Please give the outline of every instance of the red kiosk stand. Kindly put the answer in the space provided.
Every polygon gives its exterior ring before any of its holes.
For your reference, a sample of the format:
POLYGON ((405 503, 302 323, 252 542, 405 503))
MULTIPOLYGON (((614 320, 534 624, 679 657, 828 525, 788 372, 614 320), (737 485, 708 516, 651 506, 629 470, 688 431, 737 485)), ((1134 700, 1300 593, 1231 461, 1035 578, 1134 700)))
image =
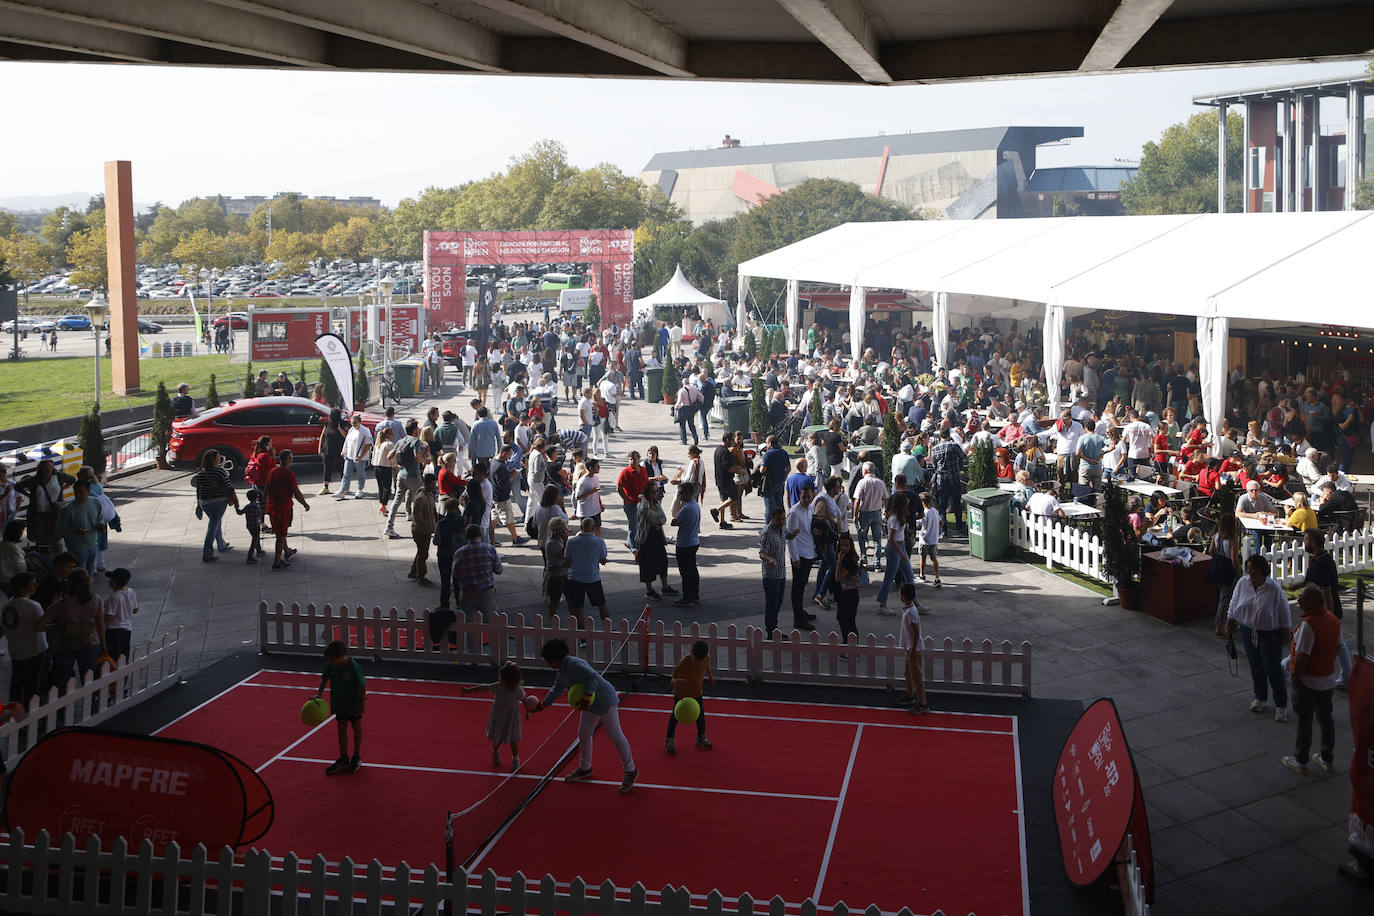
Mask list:
POLYGON ((254 360, 307 359, 319 356, 314 342, 319 335, 333 330, 330 309, 322 307, 292 309, 253 309, 249 311, 249 325, 250 357, 254 360))
POLYGON ((1101 699, 1087 707, 1071 731, 1062 749, 1051 784, 1063 864, 1070 883, 1081 888, 1093 884, 1114 868, 1124 896, 1129 899, 1142 890, 1145 904, 1154 903, 1154 876, 1149 831, 1141 787, 1115 705, 1110 699, 1101 699), (1135 855, 1134 863, 1129 862, 1125 854, 1128 835, 1135 855))
POLYGON ((439 329, 466 328, 466 266, 547 263, 589 263, 588 286, 597 296, 602 323, 626 325, 631 321, 633 302, 633 230, 570 230, 564 231, 424 231, 425 306, 430 327, 439 329))
MULTIPOLYGON (((418 351, 425 334, 426 320, 425 310, 421 304, 393 305, 390 309, 392 329, 392 342, 395 354, 418 351)), ((351 353, 358 353, 363 340, 369 339, 367 308, 351 307, 346 310, 345 336, 351 353)), ((387 307, 376 307, 378 326, 377 340, 384 344, 388 342, 387 319, 387 307)))

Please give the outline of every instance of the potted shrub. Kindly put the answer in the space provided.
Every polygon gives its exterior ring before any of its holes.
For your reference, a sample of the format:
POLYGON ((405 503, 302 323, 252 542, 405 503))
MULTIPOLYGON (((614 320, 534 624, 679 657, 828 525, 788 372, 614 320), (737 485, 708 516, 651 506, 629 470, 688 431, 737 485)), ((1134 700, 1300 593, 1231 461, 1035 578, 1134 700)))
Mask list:
POLYGON ((370 380, 367 372, 365 360, 361 351, 358 355, 356 372, 353 410, 358 411, 365 411, 370 397, 370 380))
POLYGON ((984 439, 978 441, 975 445, 968 469, 968 490, 974 490, 995 487, 997 483, 995 464, 995 449, 990 441, 984 439))
POLYGON ((1103 521, 1101 527, 1101 535, 1103 550, 1103 571, 1109 582, 1114 583, 1122 608, 1128 610, 1141 610, 1143 588, 1140 583, 1141 557, 1139 545, 1128 520, 1126 491, 1114 483, 1106 487, 1103 502, 1103 521))
POLYGON ((99 408, 96 404, 83 419, 78 438, 78 442, 83 451, 83 464, 92 468, 99 474, 105 473, 107 457, 99 408))
POLYGON ((765 402, 765 390, 763 380, 756 375, 752 381, 751 403, 749 413, 749 426, 755 445, 760 444, 763 436, 772 428, 765 402))
POLYGON ((211 409, 220 406, 221 401, 217 391, 216 374, 211 373, 205 399, 205 409, 211 409))
POLYGON ((165 381, 159 381, 155 398, 150 436, 152 445, 157 452, 157 465, 161 470, 169 467, 166 457, 172 434, 173 410, 165 381))
POLYGON ((257 380, 250 360, 247 365, 246 374, 243 385, 242 396, 245 399, 256 398, 258 391, 257 380))
POLYGON ((675 360, 670 354, 665 363, 662 380, 662 396, 664 404, 674 404, 681 383, 675 360))

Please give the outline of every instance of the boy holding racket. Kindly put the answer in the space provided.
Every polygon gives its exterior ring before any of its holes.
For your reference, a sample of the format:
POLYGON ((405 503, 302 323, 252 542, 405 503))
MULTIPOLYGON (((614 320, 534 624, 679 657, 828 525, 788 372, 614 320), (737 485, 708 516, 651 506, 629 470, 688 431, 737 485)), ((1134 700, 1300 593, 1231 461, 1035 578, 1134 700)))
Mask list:
POLYGON ((571 654, 567 642, 560 637, 547 640, 541 650, 542 659, 557 672, 554 684, 533 711, 537 712, 553 705, 564 692, 574 684, 581 685, 584 691, 579 728, 579 765, 566 779, 569 783, 590 781, 592 774, 593 750, 592 740, 596 726, 600 724, 621 758, 624 774, 619 793, 627 793, 632 789, 638 774, 629 744, 622 730, 618 717, 619 698, 613 687, 585 661, 571 654))

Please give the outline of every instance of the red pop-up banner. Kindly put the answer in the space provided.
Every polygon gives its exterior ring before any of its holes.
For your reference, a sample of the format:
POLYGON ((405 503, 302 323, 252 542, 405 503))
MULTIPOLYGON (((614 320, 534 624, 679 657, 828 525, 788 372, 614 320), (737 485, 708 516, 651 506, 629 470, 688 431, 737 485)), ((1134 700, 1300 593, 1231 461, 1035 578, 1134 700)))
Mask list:
POLYGON ((159 856, 173 840, 186 850, 203 843, 209 851, 251 843, 265 834, 273 819, 273 802, 267 786, 251 768, 233 756, 208 745, 87 728, 65 728, 48 735, 22 758, 5 788, 3 819, 7 829, 21 828, 31 834, 46 829, 54 838, 70 831, 80 846, 91 836, 99 836, 105 846, 121 835, 134 847, 149 839, 159 856))
POLYGON ((1349 817, 1350 845, 1366 856, 1374 858, 1374 664, 1363 658, 1356 658, 1349 681, 1349 701, 1354 747, 1349 774, 1352 786, 1351 812, 1349 817))

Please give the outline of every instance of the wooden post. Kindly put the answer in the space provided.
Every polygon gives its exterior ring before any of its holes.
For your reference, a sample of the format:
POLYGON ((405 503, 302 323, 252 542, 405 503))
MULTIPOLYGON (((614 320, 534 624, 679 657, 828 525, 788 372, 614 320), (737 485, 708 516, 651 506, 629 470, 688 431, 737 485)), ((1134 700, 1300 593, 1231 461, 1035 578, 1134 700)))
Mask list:
POLYGON ((137 296, 135 266, 134 204, 132 190, 130 161, 109 161, 105 163, 108 289, 112 388, 116 396, 139 390, 140 376, 137 316, 137 296))

